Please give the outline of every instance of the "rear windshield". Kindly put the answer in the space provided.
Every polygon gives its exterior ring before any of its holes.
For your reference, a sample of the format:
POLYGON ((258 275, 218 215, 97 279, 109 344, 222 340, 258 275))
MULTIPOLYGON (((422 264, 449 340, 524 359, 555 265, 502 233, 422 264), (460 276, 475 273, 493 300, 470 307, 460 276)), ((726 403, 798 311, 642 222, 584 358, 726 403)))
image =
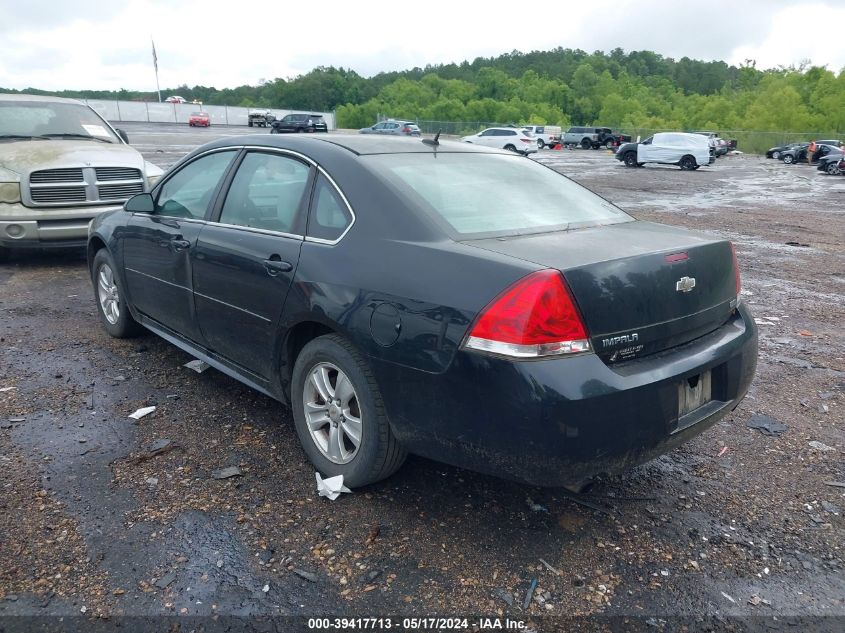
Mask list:
POLYGON ((529 234, 630 221, 634 220, 612 204, 553 170, 526 158, 499 154, 467 153, 409 154, 364 155, 363 160, 392 187, 431 217, 451 238, 462 239, 529 234))

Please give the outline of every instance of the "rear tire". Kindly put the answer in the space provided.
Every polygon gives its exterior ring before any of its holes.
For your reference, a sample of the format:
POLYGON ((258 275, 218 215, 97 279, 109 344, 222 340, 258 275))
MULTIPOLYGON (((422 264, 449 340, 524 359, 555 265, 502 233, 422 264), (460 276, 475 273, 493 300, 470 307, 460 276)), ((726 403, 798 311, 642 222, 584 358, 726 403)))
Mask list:
POLYGON ((587 138, 583 138, 580 144, 582 149, 590 149, 592 146, 591 140, 587 138))
POLYGON ((696 162, 693 156, 689 155, 684 155, 679 162, 679 166, 681 170, 690 171, 694 170, 697 166, 696 162))
POLYGON ((248 121, 248 127, 253 127, 254 124, 252 120, 248 121))
POLYGON ((828 163, 826 167, 826 173, 830 175, 838 175, 840 172, 837 162, 833 161, 828 163))
POLYGON ((136 335, 141 331, 141 327, 131 315, 125 300, 125 293, 116 271, 116 267, 110 254, 106 249, 102 248, 96 254, 92 263, 91 274, 98 314, 102 324, 111 337, 118 338, 128 338, 136 335))
POLYGON ((311 341, 302 349, 294 364, 291 388, 291 399, 296 430, 303 448, 310 461, 324 477, 343 475, 345 485, 354 488, 374 483, 391 475, 402 465, 407 454, 392 434, 379 388, 364 356, 345 338, 333 334, 319 337, 311 341), (339 452, 332 450, 330 444, 333 432, 339 436, 338 443, 342 448, 339 452), (343 396, 337 388, 342 374, 349 380, 343 396), (359 444, 355 445, 346 429, 359 430, 359 444), (321 408, 324 402, 329 404, 324 423, 321 408), (342 402, 339 408, 332 409, 331 404, 335 397, 342 402), (327 386, 327 398, 322 398, 320 387, 327 386), (341 459, 331 458, 329 454, 340 455, 341 459), (332 415, 340 419, 332 423, 332 415), (325 446, 318 445, 318 441, 325 442, 325 446))
POLYGON ((627 167, 632 168, 638 166, 636 154, 634 151, 627 151, 624 156, 624 162, 627 167))

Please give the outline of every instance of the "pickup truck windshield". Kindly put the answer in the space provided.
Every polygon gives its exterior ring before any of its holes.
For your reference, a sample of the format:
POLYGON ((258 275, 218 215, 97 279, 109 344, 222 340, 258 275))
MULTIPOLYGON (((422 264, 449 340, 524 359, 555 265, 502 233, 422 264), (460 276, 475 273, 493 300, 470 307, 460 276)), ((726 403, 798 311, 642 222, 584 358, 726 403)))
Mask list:
POLYGON ((109 126, 92 110, 86 106, 70 103, 29 101, 0 102, 0 137, 21 137, 48 138, 58 140, 70 140, 89 139, 117 143, 121 142, 109 126))

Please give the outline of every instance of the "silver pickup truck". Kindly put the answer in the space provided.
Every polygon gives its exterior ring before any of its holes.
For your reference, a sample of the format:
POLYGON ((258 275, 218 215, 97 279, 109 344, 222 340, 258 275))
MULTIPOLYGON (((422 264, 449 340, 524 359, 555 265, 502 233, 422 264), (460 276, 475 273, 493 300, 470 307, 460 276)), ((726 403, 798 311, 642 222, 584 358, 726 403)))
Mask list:
POLYGON ((115 129, 90 107, 76 100, 24 94, 0 94, 0 261, 16 247, 77 247, 86 245, 89 221, 99 214, 122 206, 129 197, 148 190, 163 173, 161 169, 145 160, 138 151, 128 145, 128 139, 122 131, 115 129))

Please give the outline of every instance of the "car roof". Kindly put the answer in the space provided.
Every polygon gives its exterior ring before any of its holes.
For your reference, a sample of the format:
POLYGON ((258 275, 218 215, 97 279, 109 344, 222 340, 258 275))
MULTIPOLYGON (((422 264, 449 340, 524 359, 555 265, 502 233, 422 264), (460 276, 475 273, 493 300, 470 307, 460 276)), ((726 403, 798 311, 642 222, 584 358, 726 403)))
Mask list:
POLYGON ((0 93, 0 100, 5 101, 36 101, 60 103, 71 103, 81 105, 86 105, 81 101, 76 99, 21 93, 0 93))
POLYGON ((201 147, 198 151, 204 151, 208 149, 235 146, 254 146, 285 149, 301 152, 319 160, 318 154, 335 151, 342 149, 357 155, 395 154, 406 153, 494 153, 512 155, 512 152, 460 142, 443 140, 435 147, 422 141, 419 137, 409 138, 396 136, 345 134, 320 134, 318 135, 250 135, 224 138, 201 147))

